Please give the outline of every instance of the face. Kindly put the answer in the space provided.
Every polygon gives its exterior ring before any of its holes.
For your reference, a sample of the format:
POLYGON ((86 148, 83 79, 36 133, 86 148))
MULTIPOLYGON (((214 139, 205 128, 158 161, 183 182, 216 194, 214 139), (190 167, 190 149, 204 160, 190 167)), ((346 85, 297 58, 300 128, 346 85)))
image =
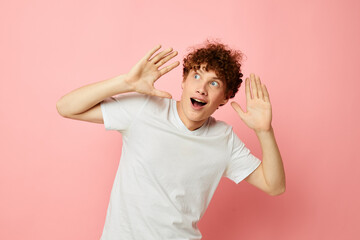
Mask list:
POLYGON ((214 71, 205 71, 205 64, 201 64, 201 68, 195 71, 192 69, 182 83, 183 93, 180 102, 177 102, 177 110, 182 121, 189 130, 194 130, 200 127, 213 113, 221 104, 225 104, 228 100, 225 96, 225 84, 219 79, 214 71))

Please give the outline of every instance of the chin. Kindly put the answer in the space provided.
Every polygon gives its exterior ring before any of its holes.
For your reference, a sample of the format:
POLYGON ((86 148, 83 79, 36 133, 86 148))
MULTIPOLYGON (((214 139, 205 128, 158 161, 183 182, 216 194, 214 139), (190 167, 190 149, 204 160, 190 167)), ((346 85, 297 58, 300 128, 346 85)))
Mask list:
POLYGON ((207 120, 209 116, 205 117, 207 116, 200 115, 195 113, 196 114, 192 113, 189 113, 188 115, 188 119, 191 121, 196 122, 200 122, 205 121, 207 120))

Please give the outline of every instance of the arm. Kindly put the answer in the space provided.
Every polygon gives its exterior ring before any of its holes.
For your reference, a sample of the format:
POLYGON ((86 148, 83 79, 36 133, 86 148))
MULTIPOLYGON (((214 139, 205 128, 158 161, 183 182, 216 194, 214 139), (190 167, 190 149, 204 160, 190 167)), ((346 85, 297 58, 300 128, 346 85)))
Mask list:
POLYGON ((276 142, 273 129, 269 130, 270 131, 256 133, 261 145, 263 156, 262 162, 258 168, 244 180, 257 187, 270 195, 274 196, 281 194, 285 192, 286 185, 285 180, 285 174, 284 170, 281 156, 276 142))
POLYGON ((270 99, 265 85, 261 83, 259 77, 255 77, 255 74, 250 74, 252 95, 251 97, 250 84, 248 77, 245 81, 245 87, 247 106, 247 112, 244 112, 236 102, 231 103, 232 107, 237 111, 240 117, 248 127, 254 130, 260 142, 262 150, 263 158, 262 162, 256 170, 248 176, 245 180, 256 187, 273 196, 278 195, 284 192, 286 187, 285 176, 282 159, 276 142, 274 132, 271 123, 272 116, 270 99))
POLYGON ((159 50, 161 46, 159 45, 151 50, 126 74, 84 86, 73 91, 60 98, 56 106, 59 113, 63 117, 99 123, 103 123, 102 112, 101 114, 100 103, 106 98, 115 95, 128 92, 139 92, 139 93, 171 98, 169 93, 158 90, 154 88, 155 81, 162 76, 179 65, 179 61, 174 63, 161 69, 157 69, 177 55, 177 52, 172 52, 172 48, 163 51, 152 57, 155 52, 159 50))
POLYGON ((68 118, 92 122, 99 123, 103 123, 102 113, 100 107, 101 101, 108 97, 121 93, 130 92, 131 90, 129 86, 126 82, 126 75, 120 75, 120 76, 102 81, 87 85, 77 89, 69 93, 64 96, 58 101, 56 106, 58 111, 61 116, 68 118))

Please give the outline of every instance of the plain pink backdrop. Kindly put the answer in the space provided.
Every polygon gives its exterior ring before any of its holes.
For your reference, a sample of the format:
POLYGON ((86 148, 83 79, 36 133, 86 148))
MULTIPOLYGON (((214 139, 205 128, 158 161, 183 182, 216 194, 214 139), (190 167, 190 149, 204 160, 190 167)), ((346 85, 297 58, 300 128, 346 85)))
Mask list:
MULTIPOLYGON (((285 166, 287 181, 287 192, 272 198, 244 181, 237 185, 224 177, 199 225, 204 240, 264 239, 268 240, 327 239, 360 239, 358 224, 360 220, 359 155, 359 109, 360 1, 329 1, 268 1, 264 0, 246 1, 225 0, 219 1, 122 1, 22 0, 24 1, 0 1, 0 133, 0 239, 62 240, 99 239, 101 235, 112 185, 119 162, 121 151, 121 135, 114 131, 106 131, 102 125, 60 118, 56 110, 56 102, 63 95, 78 87, 126 73, 149 49, 159 43, 164 47, 172 47, 180 53, 176 60, 181 61, 189 46, 200 44, 207 38, 217 39, 244 52, 243 70, 246 77, 252 72, 259 75, 268 88, 273 108, 273 125, 285 166)), ((255 134, 244 125, 229 105, 225 105, 214 116, 229 123, 255 155, 261 158, 261 150, 255 134)), ((157 87, 170 91, 175 99, 179 99, 182 68, 178 67, 158 81, 157 87)), ((244 86, 234 100, 245 106, 244 86)))

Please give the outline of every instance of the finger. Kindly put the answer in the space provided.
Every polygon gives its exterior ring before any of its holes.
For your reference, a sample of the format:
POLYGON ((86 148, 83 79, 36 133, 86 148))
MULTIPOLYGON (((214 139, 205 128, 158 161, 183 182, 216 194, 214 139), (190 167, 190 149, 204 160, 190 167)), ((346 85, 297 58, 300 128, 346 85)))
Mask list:
POLYGON ((266 102, 270 102, 270 100, 268 92, 266 87, 265 84, 262 84, 262 87, 264 95, 264 99, 266 102))
POLYGON ((253 98, 259 98, 258 92, 255 80, 255 76, 252 72, 250 75, 251 81, 251 86, 253 98))
POLYGON ((152 94, 159 97, 168 98, 172 98, 171 94, 167 92, 155 89, 152 91, 152 94))
POLYGON ((160 60, 166 55, 172 51, 173 49, 171 48, 169 48, 161 52, 156 55, 155 55, 152 59, 148 60, 155 64, 160 60))
POLYGON ((153 48, 145 55, 143 59, 148 60, 149 60, 152 55, 161 48, 161 45, 160 44, 158 45, 153 48))
POLYGON ((247 102, 251 100, 252 99, 251 96, 250 86, 250 82, 249 78, 246 78, 245 81, 245 90, 246 98, 247 102))
POLYGON ((175 62, 168 66, 164 67, 161 69, 159 69, 160 73, 161 76, 170 71, 176 67, 179 66, 180 62, 178 61, 176 62, 175 62))
POLYGON ((260 99, 264 100, 264 97, 261 85, 261 82, 259 76, 255 76, 256 85, 257 87, 258 95, 260 99))
POLYGON ((235 111, 239 114, 240 118, 244 119, 243 118, 245 114, 245 113, 242 109, 239 104, 235 102, 231 102, 231 105, 235 111))
POLYGON ((176 50, 175 52, 173 52, 167 55, 167 56, 163 58, 154 65, 157 65, 159 67, 166 63, 167 62, 171 59, 175 57, 178 53, 176 50))

